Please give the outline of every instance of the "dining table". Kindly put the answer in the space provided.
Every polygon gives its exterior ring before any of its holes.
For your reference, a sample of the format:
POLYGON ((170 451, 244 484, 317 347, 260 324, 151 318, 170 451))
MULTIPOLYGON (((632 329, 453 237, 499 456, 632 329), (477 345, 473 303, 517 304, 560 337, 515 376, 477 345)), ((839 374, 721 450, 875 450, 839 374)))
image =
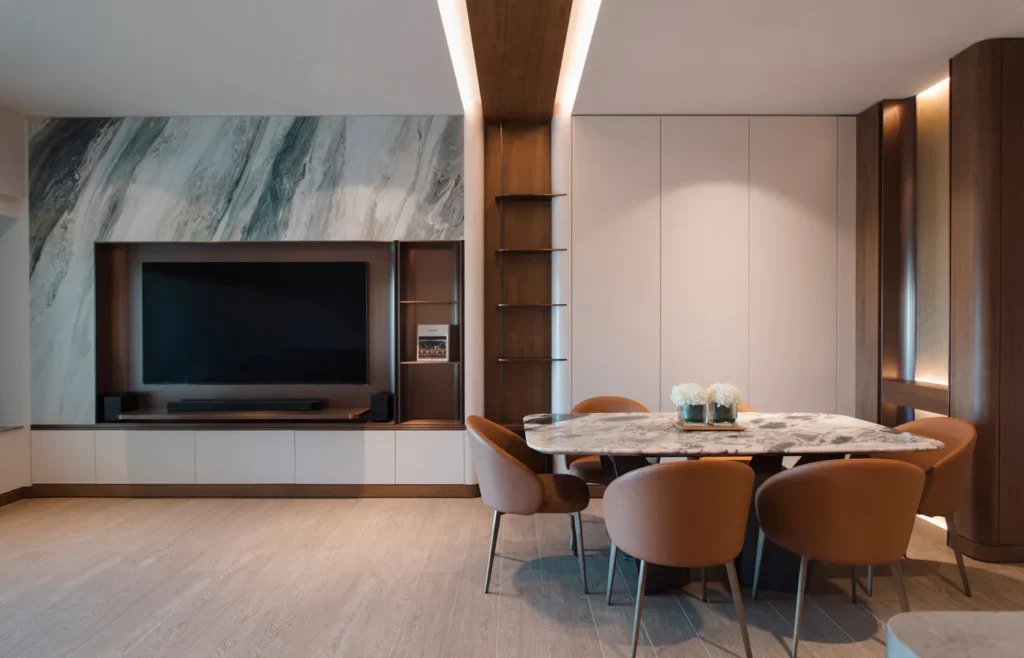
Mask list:
MULTIPOLYGON (((643 413, 535 414, 524 417, 525 440, 533 450, 550 455, 598 455, 611 481, 635 469, 651 466, 651 458, 750 457, 750 466, 755 472, 754 494, 763 481, 787 468, 786 457, 796 467, 818 461, 862 457, 877 454, 937 450, 945 447, 942 442, 848 416, 828 413, 774 413, 740 412, 734 424, 717 425, 712 429, 686 429, 679 426, 677 412, 643 413)), ((800 558, 766 539, 763 554, 759 588, 796 591, 800 558)), ((744 584, 752 585, 759 529, 753 495, 743 550, 737 560, 737 569, 744 584)), ((658 593, 683 585, 688 579, 688 570, 661 567, 649 570, 647 593, 658 593)), ((691 505, 715 505, 713 500, 679 501, 691 505)))

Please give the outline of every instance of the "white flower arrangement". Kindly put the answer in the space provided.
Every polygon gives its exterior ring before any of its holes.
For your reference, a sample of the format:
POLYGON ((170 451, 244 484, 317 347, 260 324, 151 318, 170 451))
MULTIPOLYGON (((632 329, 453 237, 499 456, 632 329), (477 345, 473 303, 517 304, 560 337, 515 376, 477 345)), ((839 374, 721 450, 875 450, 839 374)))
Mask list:
POLYGON ((695 383, 684 383, 676 385, 672 388, 670 396, 673 403, 677 407, 681 407, 687 405, 703 405, 706 401, 706 389, 695 383))
POLYGON ((707 389, 708 395, 708 401, 720 406, 729 407, 743 403, 744 399, 741 390, 737 386, 727 383, 714 383, 707 389))

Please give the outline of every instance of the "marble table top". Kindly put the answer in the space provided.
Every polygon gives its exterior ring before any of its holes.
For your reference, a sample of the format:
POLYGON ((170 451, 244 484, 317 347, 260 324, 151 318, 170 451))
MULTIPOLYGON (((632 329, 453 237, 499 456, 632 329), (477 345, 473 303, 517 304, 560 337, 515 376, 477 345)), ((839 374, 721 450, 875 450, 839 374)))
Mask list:
POLYGON ((660 413, 537 414, 524 418, 526 441, 531 448, 543 453, 556 454, 679 456, 720 455, 794 455, 832 453, 850 454, 936 450, 944 447, 944 443, 846 416, 820 413, 739 413, 738 423, 747 427, 745 431, 682 431, 673 424, 677 417, 675 412, 660 413))

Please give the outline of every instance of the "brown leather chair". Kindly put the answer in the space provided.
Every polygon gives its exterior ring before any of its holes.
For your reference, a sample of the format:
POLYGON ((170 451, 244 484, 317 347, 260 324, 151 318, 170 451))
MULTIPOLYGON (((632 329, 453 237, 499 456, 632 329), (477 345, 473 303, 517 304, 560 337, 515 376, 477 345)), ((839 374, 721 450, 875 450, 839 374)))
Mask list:
MULTIPOLYGON (((924 470, 926 477, 924 491, 918 509, 918 514, 944 517, 948 528, 950 546, 953 550, 966 597, 971 597, 971 592, 961 552, 958 545, 959 539, 954 517, 962 502, 968 485, 977 433, 974 426, 960 419, 943 417, 936 417, 917 420, 901 425, 895 429, 942 441, 945 446, 942 450, 880 454, 874 457, 886 459, 893 459, 915 465, 924 470)), ((869 566, 868 575, 868 592, 870 596, 873 588, 873 572, 869 566)))
POLYGON ((542 456, 530 448, 521 437, 498 424, 478 416, 470 416, 466 422, 472 437, 471 450, 483 502, 494 511, 484 588, 484 593, 488 592, 501 516, 505 514, 531 515, 538 513, 565 513, 572 517, 579 547, 578 556, 585 593, 587 589, 586 569, 583 547, 582 520, 579 513, 589 505, 589 491, 586 483, 574 476, 561 474, 537 474, 543 462, 542 456))
MULTIPOLYGON (((649 413, 649 409, 640 403, 625 397, 611 396, 600 396, 583 400, 572 408, 571 413, 649 413)), ((606 485, 612 480, 612 475, 605 472, 599 456, 593 455, 586 455, 574 456, 566 455, 565 464, 570 473, 590 484, 599 485, 606 485)))
POLYGON ((755 474, 748 466, 733 462, 684 461, 656 465, 636 470, 616 479, 609 485, 604 498, 606 526, 612 541, 608 578, 607 602, 611 604, 611 598, 617 551, 621 550, 641 560, 632 639, 632 655, 636 655, 648 563, 677 567, 695 567, 704 568, 725 564, 747 656, 752 655, 734 561, 742 549, 755 474))
POLYGON ((801 556, 792 647, 792 655, 796 656, 798 644, 808 561, 817 560, 853 566, 891 564, 902 611, 909 610, 899 562, 909 543, 925 481, 924 473, 919 467, 893 460, 857 459, 820 462, 792 468, 769 478, 757 491, 755 505, 761 529, 753 584, 755 597, 765 536, 782 547, 801 556))

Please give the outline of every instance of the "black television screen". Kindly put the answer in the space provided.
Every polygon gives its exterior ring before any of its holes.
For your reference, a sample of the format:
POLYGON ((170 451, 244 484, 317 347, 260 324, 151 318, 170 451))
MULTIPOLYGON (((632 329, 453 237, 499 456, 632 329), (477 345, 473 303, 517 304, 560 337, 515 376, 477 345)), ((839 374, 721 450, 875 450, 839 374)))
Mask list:
POLYGON ((368 384, 367 262, 151 262, 142 264, 143 381, 152 384, 368 384))

